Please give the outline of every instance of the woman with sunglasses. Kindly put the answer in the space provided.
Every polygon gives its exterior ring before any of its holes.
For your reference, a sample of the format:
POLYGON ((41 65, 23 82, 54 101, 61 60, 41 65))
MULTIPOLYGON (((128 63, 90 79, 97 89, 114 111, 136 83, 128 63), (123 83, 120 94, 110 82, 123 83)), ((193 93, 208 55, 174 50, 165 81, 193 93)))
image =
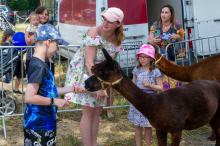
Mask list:
MULTIPOLYGON (((104 57, 101 49, 104 48, 111 54, 112 58, 115 58, 117 54, 121 51, 121 44, 124 39, 123 26, 122 22, 124 17, 124 12, 120 9, 115 7, 111 7, 106 10, 101 16, 103 21, 101 25, 96 26, 90 29, 84 36, 84 43, 83 47, 76 52, 71 61, 67 74, 66 79, 66 83, 65 81, 66 86, 73 85, 77 85, 84 86, 84 80, 88 78, 88 77, 92 75, 91 68, 94 64, 98 63, 104 60, 104 57)), ((80 124, 80 131, 82 138, 83 144, 86 146, 97 146, 97 138, 98 130, 99 126, 100 114, 102 110, 102 107, 106 105, 106 95, 104 91, 100 90, 95 93, 86 93, 78 94, 70 93, 65 95, 66 99, 74 103, 82 105, 83 110, 81 119, 80 124)))

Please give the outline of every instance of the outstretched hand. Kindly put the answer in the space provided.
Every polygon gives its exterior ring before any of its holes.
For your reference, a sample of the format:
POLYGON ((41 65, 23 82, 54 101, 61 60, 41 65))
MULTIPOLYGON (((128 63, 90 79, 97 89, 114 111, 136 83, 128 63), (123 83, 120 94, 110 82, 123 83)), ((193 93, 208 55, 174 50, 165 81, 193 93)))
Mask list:
POLYGON ((157 43, 156 44, 161 42, 162 41, 161 38, 157 37, 156 36, 153 40, 153 43, 157 43))
POLYGON ((173 40, 177 40, 181 37, 177 34, 173 34, 175 33, 171 34, 170 39, 173 40))
POLYGON ((64 107, 68 105, 69 103, 67 100, 59 98, 55 98, 54 101, 54 105, 56 105, 58 107, 64 107))
POLYGON ((78 86, 74 85, 76 86, 73 86, 73 92, 76 93, 81 93, 86 92, 86 89, 82 87, 78 86))

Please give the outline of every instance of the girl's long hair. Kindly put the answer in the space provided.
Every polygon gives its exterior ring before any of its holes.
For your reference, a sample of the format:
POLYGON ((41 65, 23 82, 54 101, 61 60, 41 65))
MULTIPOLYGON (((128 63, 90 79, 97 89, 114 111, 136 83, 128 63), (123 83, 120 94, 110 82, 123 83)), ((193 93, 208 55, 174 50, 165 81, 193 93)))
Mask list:
POLYGON ((176 27, 176 21, 174 8, 170 5, 168 4, 163 6, 162 6, 160 10, 160 16, 158 20, 158 23, 159 27, 162 27, 161 13, 163 8, 165 8, 165 7, 169 9, 171 14, 170 23, 171 21, 172 27, 176 28, 174 27, 176 27))
POLYGON ((116 46, 120 46, 125 37, 123 30, 123 25, 119 26, 117 29, 116 27, 115 34, 116 38, 113 42, 116 46))

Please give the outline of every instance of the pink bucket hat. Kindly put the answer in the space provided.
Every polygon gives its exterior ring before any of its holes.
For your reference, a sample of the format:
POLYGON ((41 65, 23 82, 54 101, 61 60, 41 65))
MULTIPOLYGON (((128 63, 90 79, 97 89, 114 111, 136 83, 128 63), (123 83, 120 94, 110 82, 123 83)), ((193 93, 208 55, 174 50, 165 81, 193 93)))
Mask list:
POLYGON ((154 59, 155 59, 155 49, 152 45, 146 44, 145 44, 141 46, 136 54, 137 56, 137 58, 140 54, 144 54, 154 59))
POLYGON ((105 17, 108 21, 112 22, 116 22, 117 21, 121 23, 123 21, 124 15, 123 11, 121 9, 114 7, 110 7, 112 8, 109 8, 105 11, 104 12, 101 16, 105 17))

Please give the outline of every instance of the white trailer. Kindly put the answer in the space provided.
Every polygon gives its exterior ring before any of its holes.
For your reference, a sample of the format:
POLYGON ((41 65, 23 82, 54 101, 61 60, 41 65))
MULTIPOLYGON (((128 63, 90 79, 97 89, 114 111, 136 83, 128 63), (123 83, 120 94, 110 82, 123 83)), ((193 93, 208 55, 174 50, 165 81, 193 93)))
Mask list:
MULTIPOLYGON (((59 21, 58 25, 62 36, 69 42, 72 44, 82 44, 82 37, 90 27, 94 26, 101 23, 101 19, 100 15, 102 11, 109 7, 115 6, 120 8, 124 11, 125 15, 124 24, 124 30, 126 37, 125 41, 123 42, 124 48, 129 51, 126 51, 120 55, 119 61, 122 67, 129 67, 134 66, 135 62, 135 49, 137 49, 140 44, 147 42, 149 27, 152 23, 158 19, 161 6, 165 4, 169 4, 173 6, 175 10, 177 20, 182 24, 186 31, 185 35, 185 39, 197 39, 211 36, 220 35, 220 12, 218 9, 220 2, 219 0, 208 0, 210 1, 202 0, 149 0, 98 0, 59 0, 59 21)), ((216 42, 211 42, 210 46, 210 42, 202 43, 195 43, 193 47, 197 50, 198 55, 204 55, 216 53, 216 49, 214 51, 210 50, 214 44, 216 48, 216 42), (202 46, 204 48, 201 50, 202 46)), ((218 48, 220 48, 220 41, 217 41, 218 48)))
POLYGON ((197 54, 201 56, 213 54, 220 53, 220 36, 219 38, 220 32, 220 13, 219 9, 220 1, 218 0, 208 0, 210 1, 202 0, 184 0, 183 4, 184 20, 185 27, 187 31, 188 37, 190 39, 200 39, 204 38, 211 37, 211 39, 204 39, 204 41, 198 41, 194 44, 194 48, 197 52, 197 54))

